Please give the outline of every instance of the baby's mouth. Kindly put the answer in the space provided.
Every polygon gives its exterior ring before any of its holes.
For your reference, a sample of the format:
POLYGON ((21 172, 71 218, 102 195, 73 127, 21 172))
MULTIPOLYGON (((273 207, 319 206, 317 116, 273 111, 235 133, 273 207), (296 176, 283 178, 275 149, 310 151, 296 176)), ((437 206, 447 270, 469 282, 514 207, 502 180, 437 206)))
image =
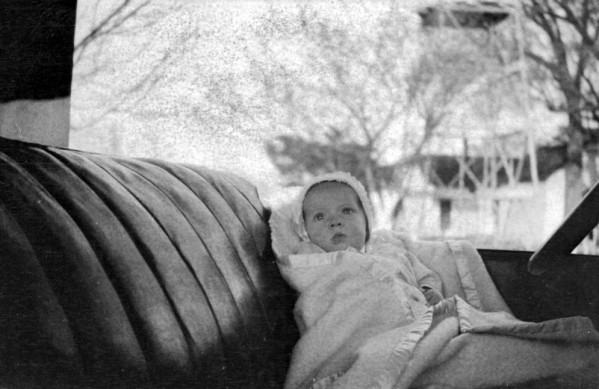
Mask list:
POLYGON ((337 233, 333 235, 332 239, 331 239, 334 244, 336 244, 340 243, 344 241, 346 237, 346 235, 342 233, 337 233))

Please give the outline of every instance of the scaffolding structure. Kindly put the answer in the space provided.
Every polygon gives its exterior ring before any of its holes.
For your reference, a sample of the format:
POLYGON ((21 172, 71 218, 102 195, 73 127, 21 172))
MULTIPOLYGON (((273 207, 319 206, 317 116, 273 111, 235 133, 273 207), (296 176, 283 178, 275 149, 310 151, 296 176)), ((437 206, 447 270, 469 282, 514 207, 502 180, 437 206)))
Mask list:
MULTIPOLYGON (((435 197, 448 199, 471 198, 477 197, 488 199, 508 199, 532 196, 531 189, 538 185, 538 176, 534 177, 531 173, 532 168, 528 150, 525 146, 528 137, 524 130, 491 136, 485 139, 474 139, 478 146, 472 146, 472 137, 468 138, 455 136, 455 140, 462 140, 462 153, 444 157, 453 159, 454 168, 451 176, 440 177, 438 163, 447 163, 447 161, 436 161, 434 156, 429 156, 424 165, 425 173, 435 186, 435 197), (521 188, 524 181, 530 184, 526 189, 521 188)), ((445 136, 445 142, 450 136, 445 136)))
MULTIPOLYGON (((524 93, 520 103, 527 113, 522 128, 511 129, 507 132, 491 123, 482 134, 452 134, 442 139, 443 145, 452 141, 461 145, 453 155, 444 155, 444 159, 435 161, 439 156, 429 156, 424 165, 424 173, 435 187, 433 196, 440 201, 474 201, 491 203, 496 217, 496 229, 499 234, 506 229, 507 216, 499 213, 509 214, 512 203, 538 196, 539 177, 537 170, 537 162, 534 119, 531 115, 532 107, 528 94, 524 93), (454 166, 450 176, 441 177, 437 174, 439 167, 447 172, 448 166, 454 166)), ((494 30, 499 24, 512 23, 509 27, 514 35, 518 56, 516 60, 504 66, 504 74, 517 74, 522 85, 528 84, 524 61, 522 11, 517 1, 475 1, 439 0, 429 4, 418 11, 424 28, 447 29, 463 29, 465 34, 470 29, 481 29, 487 32, 492 40, 494 30)))
MULTIPOLYGON (((462 134, 463 145, 461 153, 456 153, 454 158, 460 168, 450 180, 442 180, 432 171, 428 171, 437 189, 436 197, 450 199, 464 197, 471 198, 473 194, 487 198, 494 196, 504 198, 510 194, 507 188, 515 188, 521 181, 526 168, 528 181, 536 188, 539 182, 537 167, 535 136, 535 127, 530 116, 523 128, 503 133, 493 126, 488 129, 488 134, 477 139, 478 145, 473 145, 472 134, 462 134)), ((430 28, 484 29, 492 35, 491 29, 511 18, 518 48, 518 58, 516 62, 506 66, 505 73, 517 72, 523 85, 528 83, 524 62, 522 38, 522 14, 517 2, 510 1, 473 1, 439 0, 419 10, 423 26, 430 28)), ((527 112, 531 112, 531 104, 527 94, 523 94, 522 103, 527 112)), ((510 197, 533 195, 525 191, 514 191, 510 197)), ((428 163, 429 170, 434 166, 428 163)))

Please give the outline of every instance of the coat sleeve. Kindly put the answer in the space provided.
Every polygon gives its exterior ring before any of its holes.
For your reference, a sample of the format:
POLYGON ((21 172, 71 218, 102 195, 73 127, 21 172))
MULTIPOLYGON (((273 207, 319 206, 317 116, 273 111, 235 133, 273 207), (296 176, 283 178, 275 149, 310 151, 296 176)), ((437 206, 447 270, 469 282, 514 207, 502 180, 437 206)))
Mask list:
POLYGON ((418 286, 421 291, 425 296, 429 304, 433 305, 445 298, 451 296, 443 296, 442 292, 443 288, 442 279, 436 272, 424 264, 414 252, 410 248, 409 241, 411 240, 403 234, 394 231, 386 230, 377 233, 383 240, 396 246, 409 260, 417 280, 418 286))
POLYGON ((410 261, 414 270, 417 280, 419 288, 426 298, 429 304, 433 305, 439 302, 448 296, 443 296, 441 292, 442 288, 442 282, 440 277, 432 270, 427 267, 419 260, 417 256, 407 251, 406 255, 410 261))

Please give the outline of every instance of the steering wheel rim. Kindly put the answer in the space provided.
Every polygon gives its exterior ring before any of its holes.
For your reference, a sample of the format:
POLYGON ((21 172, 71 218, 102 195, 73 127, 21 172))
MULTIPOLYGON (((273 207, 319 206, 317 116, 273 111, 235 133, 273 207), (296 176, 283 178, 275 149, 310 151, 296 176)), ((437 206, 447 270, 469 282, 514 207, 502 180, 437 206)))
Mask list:
POLYGON ((529 260, 528 267, 528 271, 533 274, 538 275, 561 264, 561 259, 566 255, 570 254, 578 245, 599 222, 599 182, 597 182, 546 241, 533 254, 529 260))

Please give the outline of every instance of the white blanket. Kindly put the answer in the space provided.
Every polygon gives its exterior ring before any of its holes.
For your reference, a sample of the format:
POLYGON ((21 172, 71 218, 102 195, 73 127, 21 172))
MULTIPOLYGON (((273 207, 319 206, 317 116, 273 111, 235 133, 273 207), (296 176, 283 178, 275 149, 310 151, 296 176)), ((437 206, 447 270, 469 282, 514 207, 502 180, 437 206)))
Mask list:
MULTIPOLYGON (((599 336, 589 319, 581 317, 567 318, 538 323, 528 323, 515 319, 491 280, 477 251, 467 242, 420 242, 398 237, 406 249, 441 277, 444 300, 433 306, 408 310, 409 301, 389 283, 389 274, 372 262, 364 262, 358 253, 345 252, 341 255, 329 255, 329 259, 298 263, 289 252, 289 243, 274 239, 273 247, 279 258, 279 267, 283 276, 300 294, 295 309, 301 337, 293 352, 285 388, 472 388, 497 386, 565 374, 598 362, 599 336), (322 276, 322 266, 326 266, 326 276, 322 276)), ((278 223, 274 213, 270 228, 278 229, 287 227, 278 223)))

